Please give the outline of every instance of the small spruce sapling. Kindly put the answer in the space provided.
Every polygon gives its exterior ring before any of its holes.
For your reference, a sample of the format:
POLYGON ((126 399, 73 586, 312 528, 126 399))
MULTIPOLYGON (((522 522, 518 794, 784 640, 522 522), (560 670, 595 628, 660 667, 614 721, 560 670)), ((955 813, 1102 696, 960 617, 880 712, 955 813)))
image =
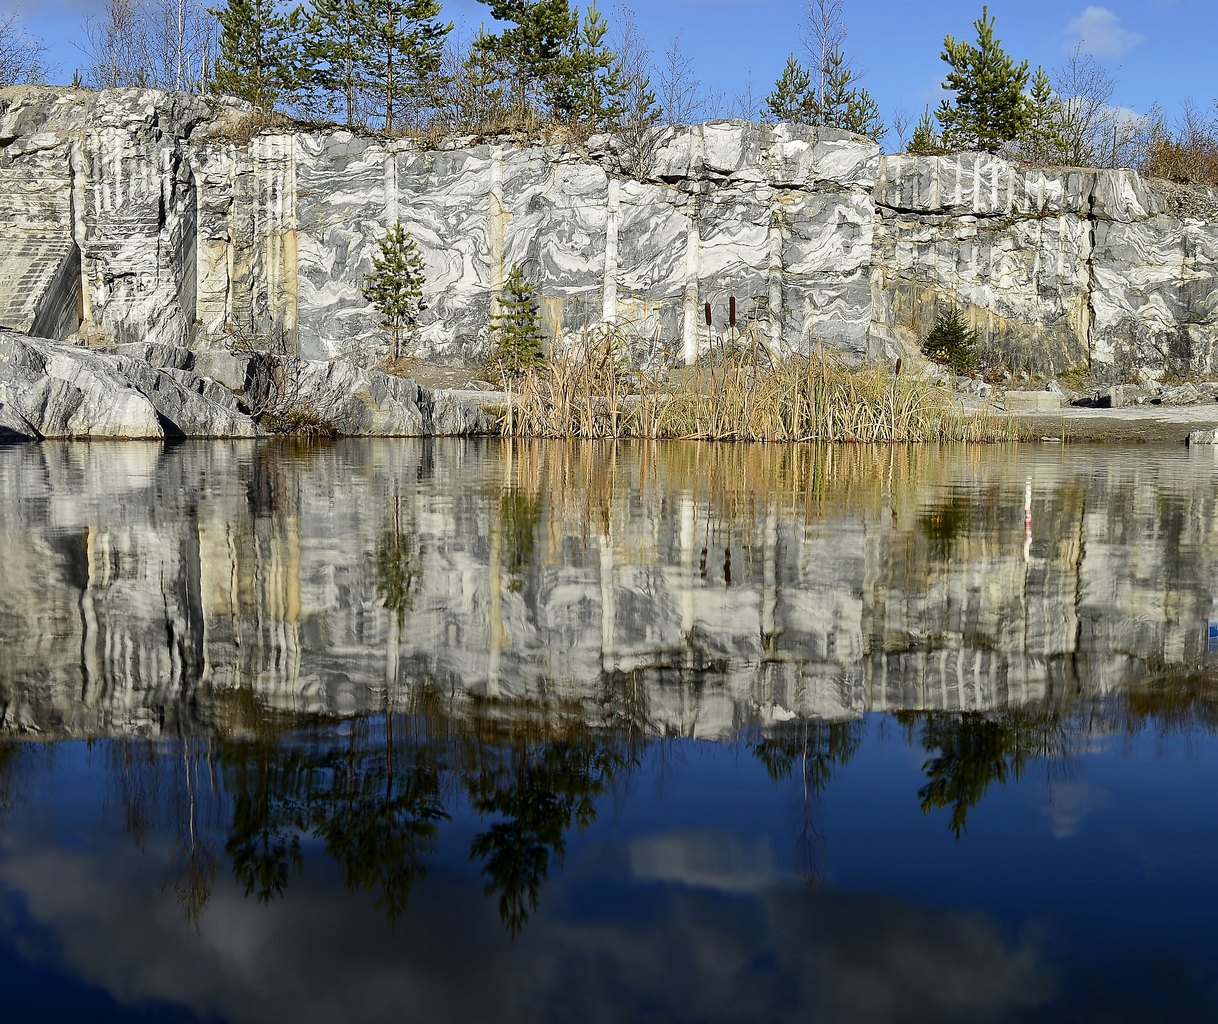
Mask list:
POLYGON ((372 272, 365 276, 361 290, 363 295, 379 313, 390 338, 391 357, 395 361, 401 357, 401 337, 416 326, 420 315, 428 307, 423 297, 424 275, 424 262, 415 243, 399 220, 392 225, 380 242, 380 252, 372 256, 372 272))
POLYGON ((944 152, 943 141, 936 128, 935 123, 929 108, 927 107, 915 128, 908 146, 908 152, 913 155, 938 155, 944 152))
POLYGON ((937 310, 936 321, 922 347, 923 354, 933 361, 950 368, 956 375, 966 375, 975 370, 978 363, 977 334, 968 324, 961 312, 954 307, 946 311, 941 307, 937 310))
POLYGON ((506 379, 517 377, 544 364, 546 360, 544 349, 535 286, 525 277, 520 265, 512 268, 498 302, 498 311, 490 317, 489 322, 492 344, 491 362, 506 379))

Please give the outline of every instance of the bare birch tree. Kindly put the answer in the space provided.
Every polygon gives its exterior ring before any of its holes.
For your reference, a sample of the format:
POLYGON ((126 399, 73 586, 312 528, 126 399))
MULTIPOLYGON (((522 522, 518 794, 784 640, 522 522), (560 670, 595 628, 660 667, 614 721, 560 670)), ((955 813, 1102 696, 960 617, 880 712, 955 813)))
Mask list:
MULTIPOLYGON (((844 19, 844 0, 808 0, 805 15, 804 43, 809 57, 808 69, 810 73, 817 106, 824 107, 833 68, 835 54, 844 54, 846 31, 844 19)), ((847 61, 845 67, 852 71, 847 61)))
POLYGON ((87 20, 85 25, 86 53, 92 62, 86 73, 86 82, 97 88, 146 87, 195 92, 203 92, 210 76, 215 39, 215 21, 204 4, 198 0, 106 0, 102 13, 87 20))
POLYGON ((692 60, 683 49, 679 35, 674 37, 662 55, 657 67, 655 78, 659 105, 663 113, 663 120, 670 125, 678 125, 699 123, 708 117, 708 102, 701 83, 694 71, 692 60))
POLYGON ((1119 164, 1130 139, 1137 134, 1136 119, 1117 109, 1112 102, 1116 87, 1115 80, 1080 44, 1073 49, 1065 62, 1053 70, 1053 86, 1061 105, 1061 120, 1058 131, 1062 144, 1063 163, 1076 166, 1114 167, 1119 164))
POLYGON ((0 86, 35 83, 43 80, 45 75, 43 63, 45 48, 40 42, 27 35, 18 23, 14 13, 0 20, 0 86))

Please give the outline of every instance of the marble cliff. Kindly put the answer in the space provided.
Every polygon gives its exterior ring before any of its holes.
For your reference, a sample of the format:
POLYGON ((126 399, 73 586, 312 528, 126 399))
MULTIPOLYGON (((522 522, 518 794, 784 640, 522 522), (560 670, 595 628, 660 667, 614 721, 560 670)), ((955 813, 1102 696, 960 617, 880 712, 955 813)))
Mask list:
POLYGON ((724 122, 658 131, 639 147, 602 135, 579 147, 468 140, 433 151, 341 131, 250 131, 248 114, 232 105, 164 92, 19 89, 0 94, 0 327, 45 339, 69 339, 104 346, 152 344, 201 350, 276 344, 311 360, 351 356, 366 363, 383 350, 382 335, 358 287, 385 224, 400 218, 424 250, 429 308, 415 342, 416 354, 453 362, 485 352, 487 313, 511 266, 521 264, 539 287, 543 315, 552 339, 576 337, 586 326, 612 321, 629 327, 643 359, 691 360, 712 341, 703 321, 704 302, 724 330, 730 296, 773 350, 805 352, 822 346, 853 360, 914 356, 940 301, 965 309, 988 347, 1012 368, 1055 372, 1089 364, 1098 376, 1121 377, 1141 368, 1218 372, 1218 234, 1210 192, 1142 180, 1134 172, 1025 167, 988 155, 884 156, 865 139, 830 130, 724 122))

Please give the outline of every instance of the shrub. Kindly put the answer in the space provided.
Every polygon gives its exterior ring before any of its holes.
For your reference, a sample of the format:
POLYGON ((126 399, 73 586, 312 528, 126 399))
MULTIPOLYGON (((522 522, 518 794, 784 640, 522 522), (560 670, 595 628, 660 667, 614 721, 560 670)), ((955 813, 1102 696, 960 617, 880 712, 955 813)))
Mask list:
POLYGON ((978 355, 976 350, 977 336, 958 309, 954 307, 948 310, 940 308, 937 313, 936 320, 922 347, 923 354, 933 361, 949 368, 958 375, 965 375, 975 370, 978 362, 978 355))

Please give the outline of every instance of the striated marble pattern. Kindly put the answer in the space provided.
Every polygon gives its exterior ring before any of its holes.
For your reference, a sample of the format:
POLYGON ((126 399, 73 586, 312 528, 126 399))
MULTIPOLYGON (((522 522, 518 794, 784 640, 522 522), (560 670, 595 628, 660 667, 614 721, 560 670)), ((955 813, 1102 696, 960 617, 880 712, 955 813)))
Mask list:
POLYGON ((141 90, 105 92, 20 88, 0 95, 0 326, 57 340, 76 335, 107 345, 149 342, 174 346, 273 348, 316 360, 351 354, 367 364, 383 355, 387 341, 360 290, 385 227, 400 217, 422 248, 428 308, 411 343, 414 354, 444 360, 478 359, 488 348, 487 321, 512 265, 520 264, 536 284, 548 342, 563 346, 606 321, 624 326, 647 362, 691 361, 723 340, 730 298, 775 352, 809 352, 823 345, 851 360, 913 358, 943 303, 963 308, 990 353, 1012 368, 1048 372, 1088 365, 1100 376, 1125 377, 1137 369, 1218 372, 1218 313, 1213 286, 1218 240, 1210 191, 1141 180, 1134 172, 1024 167, 987 154, 881 156, 877 146, 845 132, 723 121, 656 130, 643 148, 627 153, 625 139, 597 135, 583 147, 497 142, 433 151, 338 130, 243 134, 239 106, 141 90))

